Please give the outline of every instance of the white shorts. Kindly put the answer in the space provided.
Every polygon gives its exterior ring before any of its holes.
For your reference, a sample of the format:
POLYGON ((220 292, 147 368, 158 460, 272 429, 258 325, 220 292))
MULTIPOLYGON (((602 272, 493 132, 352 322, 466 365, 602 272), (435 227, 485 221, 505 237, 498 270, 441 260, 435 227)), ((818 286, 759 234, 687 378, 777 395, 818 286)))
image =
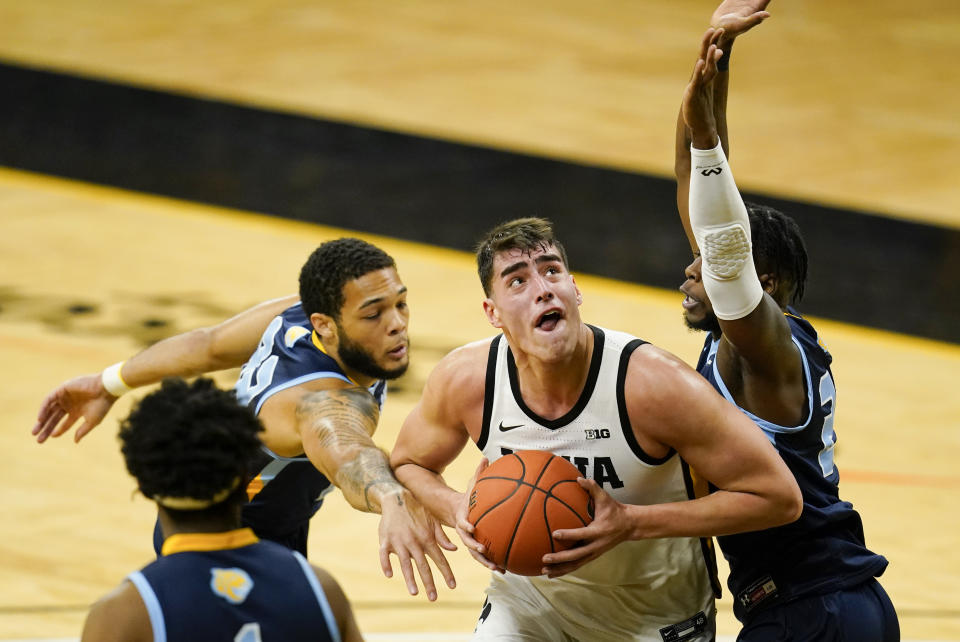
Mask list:
POLYGON ((570 589, 583 596, 581 601, 595 607, 591 618, 578 615, 575 621, 548 601, 527 578, 495 573, 486 591, 487 597, 482 609, 471 642, 501 641, 506 642, 624 642, 628 640, 635 642, 713 642, 715 638, 715 609, 690 615, 689 619, 682 622, 666 623, 656 616, 643 619, 649 623, 644 630, 626 630, 621 626, 610 628, 609 623, 614 618, 611 609, 619 608, 616 600, 597 599, 596 593, 588 586, 580 585, 570 589))

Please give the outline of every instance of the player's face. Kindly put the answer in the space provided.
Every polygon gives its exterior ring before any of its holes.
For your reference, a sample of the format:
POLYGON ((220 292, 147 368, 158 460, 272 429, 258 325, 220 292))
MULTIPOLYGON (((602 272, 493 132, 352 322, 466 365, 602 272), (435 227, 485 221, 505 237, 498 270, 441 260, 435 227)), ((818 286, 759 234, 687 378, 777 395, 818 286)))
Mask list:
POLYGON ((719 322, 716 317, 702 281, 702 258, 698 256, 685 270, 686 279, 679 289, 687 296, 682 302, 685 322, 690 329, 703 331, 720 332, 719 322))
POLYGON ((484 300, 484 308, 492 325, 503 330, 512 348, 544 361, 550 361, 565 358, 576 348, 581 324, 579 306, 582 300, 580 292, 555 247, 550 246, 532 251, 510 250, 495 255, 490 298, 484 300))
POLYGON ((344 301, 337 326, 338 334, 337 353, 347 369, 368 377, 379 379, 393 379, 403 374, 409 365, 409 341, 407 331, 409 312, 407 304, 407 289, 400 280, 395 268, 391 267, 371 272, 345 284, 343 291, 344 301))

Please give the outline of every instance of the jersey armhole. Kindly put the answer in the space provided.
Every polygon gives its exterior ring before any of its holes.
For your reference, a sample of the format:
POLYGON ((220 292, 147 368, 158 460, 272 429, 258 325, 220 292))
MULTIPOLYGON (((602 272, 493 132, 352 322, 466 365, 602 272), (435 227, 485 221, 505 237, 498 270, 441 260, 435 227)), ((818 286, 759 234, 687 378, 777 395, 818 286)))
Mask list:
POLYGON ((139 571, 135 571, 126 577, 133 584, 143 601, 150 619, 154 642, 166 642, 166 628, 162 609, 156 594, 143 573, 139 571))
POLYGON ((661 465, 670 459, 676 451, 672 448, 661 458, 655 458, 646 453, 637 441, 632 428, 627 410, 625 395, 625 381, 630 358, 636 349, 647 342, 641 339, 633 339, 622 349, 618 369, 616 391, 618 409, 621 427, 625 439, 635 456, 645 463, 651 465, 661 465))
POLYGON ((303 571, 308 582, 313 590, 315 596, 321 609, 334 642, 340 642, 340 630, 328 601, 320 583, 309 563, 301 554, 296 551, 291 552, 303 571))
POLYGON ((492 341, 489 350, 485 378, 484 399, 481 430, 477 443, 479 450, 483 451, 489 436, 490 424, 493 409, 496 375, 497 356, 500 342, 504 336, 502 334, 495 337, 492 341))

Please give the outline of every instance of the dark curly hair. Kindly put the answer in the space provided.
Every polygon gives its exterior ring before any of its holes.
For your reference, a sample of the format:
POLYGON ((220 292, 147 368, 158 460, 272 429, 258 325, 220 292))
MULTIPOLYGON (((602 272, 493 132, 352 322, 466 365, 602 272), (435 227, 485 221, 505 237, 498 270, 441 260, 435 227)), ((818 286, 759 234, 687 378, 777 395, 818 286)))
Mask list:
POLYGON ((777 276, 784 289, 778 290, 776 299, 781 305, 798 303, 803 297, 807 276, 808 258, 804 242, 798 225, 791 217, 771 207, 754 203, 746 202, 751 229, 754 262, 758 274, 771 273, 777 276))
POLYGON ((346 283, 374 271, 395 266, 393 258, 377 247, 365 241, 355 238, 340 238, 320 245, 311 255, 301 269, 299 280, 299 293, 302 306, 308 317, 315 312, 329 315, 339 322, 341 309, 344 302, 343 289, 346 283))
POLYGON ((160 388, 142 399, 121 424, 119 440, 128 471, 137 479, 141 492, 146 496, 188 497, 201 500, 210 499, 232 485, 239 476, 241 489, 247 481, 248 465, 260 448, 259 434, 263 429, 259 421, 248 408, 238 403, 233 392, 219 389, 211 379, 201 378, 190 384, 181 379, 165 379, 160 388))
POLYGON ((554 246, 559 254, 565 266, 569 267, 565 248, 555 236, 551 223, 548 219, 530 217, 512 220, 500 224, 488 232, 476 247, 476 255, 478 274, 486 296, 490 295, 493 276, 493 267, 494 257, 500 252, 519 249, 527 252, 554 246))

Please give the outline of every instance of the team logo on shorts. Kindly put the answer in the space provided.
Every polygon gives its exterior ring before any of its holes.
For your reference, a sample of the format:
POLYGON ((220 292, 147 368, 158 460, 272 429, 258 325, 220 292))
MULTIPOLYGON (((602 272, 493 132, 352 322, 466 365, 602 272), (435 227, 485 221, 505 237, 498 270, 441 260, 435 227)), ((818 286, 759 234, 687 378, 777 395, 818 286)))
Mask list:
POLYGON ((254 585, 253 581, 243 569, 235 568, 212 568, 210 585, 213 592, 233 604, 240 604, 245 600, 254 585))

